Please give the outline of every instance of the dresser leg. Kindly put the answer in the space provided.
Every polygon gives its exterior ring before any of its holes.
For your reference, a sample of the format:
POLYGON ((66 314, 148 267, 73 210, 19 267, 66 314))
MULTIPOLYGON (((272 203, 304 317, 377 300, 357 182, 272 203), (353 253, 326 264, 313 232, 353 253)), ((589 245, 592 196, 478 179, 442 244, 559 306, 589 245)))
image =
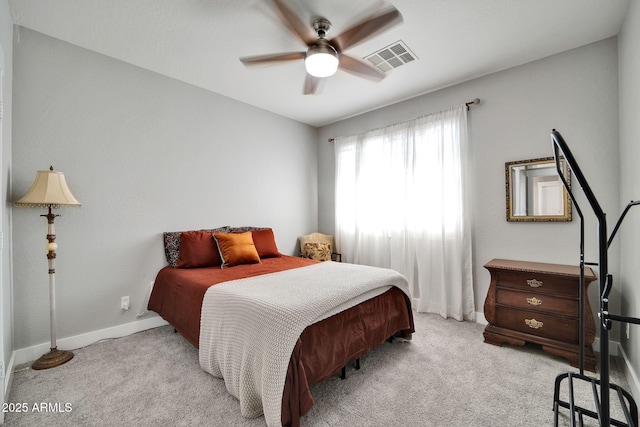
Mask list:
MULTIPOLYGON (((539 345, 542 350, 548 353, 567 359, 573 367, 579 368, 579 347, 575 345, 565 344, 558 345, 555 341, 513 331, 491 325, 487 325, 483 334, 485 343, 500 346, 505 343, 513 345, 523 346, 528 342, 539 345)), ((584 369, 595 373, 596 365, 596 359, 591 346, 586 346, 584 353, 584 369)))
MULTIPOLYGON (((560 349, 552 346, 542 345, 542 350, 548 353, 556 355, 564 358, 569 361, 571 366, 575 368, 579 368, 579 348, 574 351, 568 351, 564 349, 560 349)), ((592 372, 596 372, 596 359, 593 351, 591 347, 586 347, 584 351, 584 369, 592 372)))
POLYGON ((494 331, 495 327, 488 325, 485 329, 483 334, 485 343, 501 346, 504 343, 515 345, 524 346, 526 342, 525 340, 519 339, 512 337, 503 335, 494 331))

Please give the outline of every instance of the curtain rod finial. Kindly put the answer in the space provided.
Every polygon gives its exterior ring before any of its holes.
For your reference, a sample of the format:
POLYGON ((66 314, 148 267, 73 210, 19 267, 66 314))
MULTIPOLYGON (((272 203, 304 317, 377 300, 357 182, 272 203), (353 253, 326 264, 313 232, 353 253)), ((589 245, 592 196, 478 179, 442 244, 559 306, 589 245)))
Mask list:
POLYGON ((471 105, 476 105, 480 103, 480 99, 479 98, 475 98, 473 101, 467 102, 465 104, 467 108, 467 112, 469 110, 471 105))

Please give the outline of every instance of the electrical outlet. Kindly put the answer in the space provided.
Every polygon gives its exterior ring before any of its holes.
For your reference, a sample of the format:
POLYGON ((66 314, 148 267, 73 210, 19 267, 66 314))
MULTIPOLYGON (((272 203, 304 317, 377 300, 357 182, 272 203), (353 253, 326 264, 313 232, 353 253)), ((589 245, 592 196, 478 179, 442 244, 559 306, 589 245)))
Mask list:
POLYGON ((129 311, 130 303, 129 296, 125 296, 121 297, 121 310, 127 311, 128 309, 129 311))
POLYGON ((630 323, 626 323, 626 337, 628 341, 630 338, 630 323))

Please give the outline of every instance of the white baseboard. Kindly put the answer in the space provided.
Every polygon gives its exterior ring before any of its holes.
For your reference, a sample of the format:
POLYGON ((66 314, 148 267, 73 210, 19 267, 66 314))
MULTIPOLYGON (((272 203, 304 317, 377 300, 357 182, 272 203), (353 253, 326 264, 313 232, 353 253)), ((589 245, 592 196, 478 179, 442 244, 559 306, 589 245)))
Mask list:
POLYGON ((624 350, 621 345, 618 345, 620 352, 625 364, 626 372, 626 379, 629 384, 630 388, 629 392, 635 397, 640 395, 640 380, 637 374, 624 350))
MULTIPOLYGON (((58 348, 66 350, 73 350, 84 347, 102 340, 127 336, 139 332, 168 324, 160 316, 155 316, 149 318, 121 325, 66 338, 58 339, 56 343, 58 348)), ((14 353, 14 366, 35 360, 44 354, 50 351, 50 342, 41 344, 17 350, 14 353)))
MULTIPOLYGON (((609 354, 612 356, 619 356, 622 349, 620 343, 615 341, 610 340, 609 343, 609 354)), ((598 353, 600 352, 600 338, 596 337, 592 346, 593 350, 598 353)))
MULTIPOLYGON (((0 403, 4 404, 9 401, 9 394, 13 378, 13 369, 15 358, 15 352, 12 352, 10 359, 6 367, 2 368, 6 370, 4 372, 0 372, 0 378, 2 381, 0 392, 0 403)), ((4 411, 0 411, 0 425, 3 425, 5 420, 4 411)))
POLYGON ((476 318, 475 322, 479 324, 486 325, 488 324, 488 322, 485 317, 484 314, 484 312, 476 312, 476 318))
POLYGON ((6 366, 4 382, 3 387, 4 385, 4 394, 5 402, 9 398, 9 394, 11 387, 13 379, 13 374, 15 363, 16 353, 17 352, 13 351, 7 366, 6 366))

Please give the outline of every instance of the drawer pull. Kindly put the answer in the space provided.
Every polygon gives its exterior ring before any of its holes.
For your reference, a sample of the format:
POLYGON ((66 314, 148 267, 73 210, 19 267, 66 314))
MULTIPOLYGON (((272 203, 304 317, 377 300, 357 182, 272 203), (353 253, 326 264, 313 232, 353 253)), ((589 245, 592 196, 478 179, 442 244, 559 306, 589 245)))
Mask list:
POLYGON ((543 324, 543 322, 540 322, 535 319, 525 319, 525 323, 528 324, 526 325, 533 329, 537 329, 542 328, 543 324))
POLYGON ((543 284, 543 282, 535 279, 529 279, 531 280, 527 280, 527 284, 531 287, 534 288, 538 288, 542 286, 543 284))
POLYGON ((533 306, 539 306, 542 304, 542 300, 535 298, 537 297, 533 297, 531 298, 526 298, 527 303, 533 306))

